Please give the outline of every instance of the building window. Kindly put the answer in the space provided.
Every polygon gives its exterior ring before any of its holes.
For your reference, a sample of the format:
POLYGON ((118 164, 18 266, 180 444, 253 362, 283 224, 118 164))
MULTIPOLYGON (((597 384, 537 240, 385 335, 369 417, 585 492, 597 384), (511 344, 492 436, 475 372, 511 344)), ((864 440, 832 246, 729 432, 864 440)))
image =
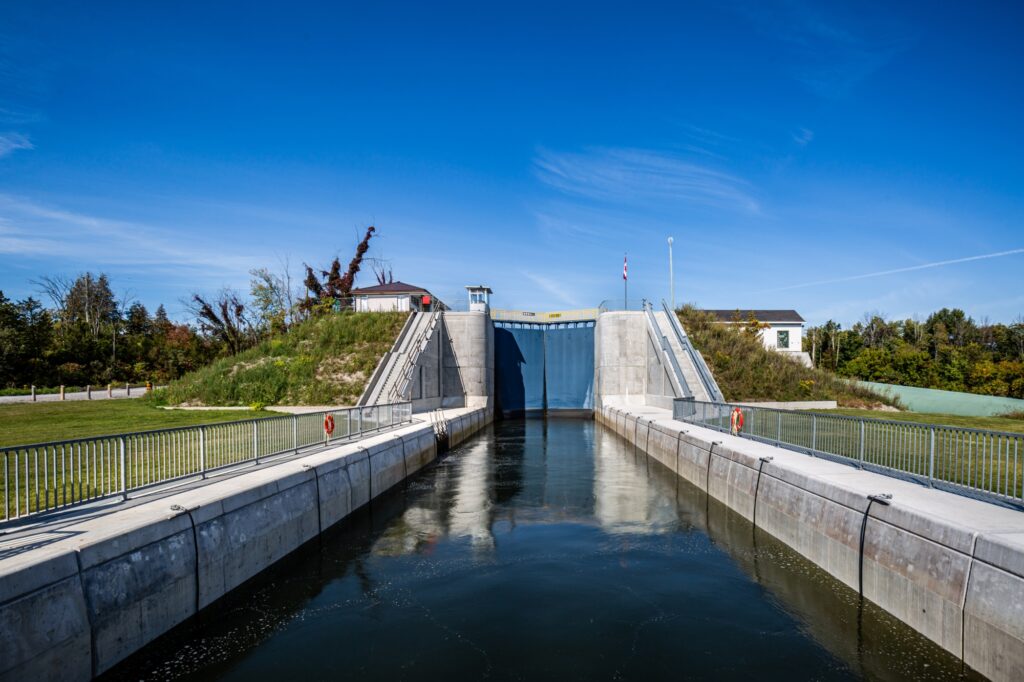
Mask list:
POLYGON ((779 348, 788 349, 790 341, 790 331, 777 331, 777 347, 779 348))

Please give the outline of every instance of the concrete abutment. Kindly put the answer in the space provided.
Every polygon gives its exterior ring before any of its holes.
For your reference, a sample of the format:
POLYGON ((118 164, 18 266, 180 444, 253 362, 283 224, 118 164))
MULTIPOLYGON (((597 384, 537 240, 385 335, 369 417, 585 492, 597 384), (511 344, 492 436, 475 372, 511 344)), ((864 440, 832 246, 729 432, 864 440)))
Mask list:
POLYGON ((598 421, 719 502, 800 553, 870 601, 902 620, 979 672, 994 680, 1024 680, 1024 518, 1019 512, 728 435, 672 419, 668 410, 611 401, 594 414, 598 421), (892 494, 892 500, 876 497, 881 494, 892 494))
MULTIPOLYGON (((59 527, 63 539, 4 558, 0 567, 0 680, 86 680, 106 671, 137 650, 190 617, 433 461, 438 453, 433 425, 419 423, 143 503, 59 527)), ((492 421, 489 408, 446 409, 444 415, 452 445, 462 442, 492 421)))

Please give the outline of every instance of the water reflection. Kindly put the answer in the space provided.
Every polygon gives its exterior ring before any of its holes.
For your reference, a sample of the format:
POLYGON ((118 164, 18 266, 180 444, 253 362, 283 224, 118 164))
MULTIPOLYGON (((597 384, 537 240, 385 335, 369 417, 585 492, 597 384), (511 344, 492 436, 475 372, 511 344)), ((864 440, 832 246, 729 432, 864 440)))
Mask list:
POLYGON ((374 679, 571 679, 688 678, 952 679, 961 675, 960 663, 880 610, 862 605, 849 589, 592 421, 528 420, 504 423, 460 448, 397 491, 374 501, 373 505, 111 673, 111 678, 253 679, 350 676, 374 679))

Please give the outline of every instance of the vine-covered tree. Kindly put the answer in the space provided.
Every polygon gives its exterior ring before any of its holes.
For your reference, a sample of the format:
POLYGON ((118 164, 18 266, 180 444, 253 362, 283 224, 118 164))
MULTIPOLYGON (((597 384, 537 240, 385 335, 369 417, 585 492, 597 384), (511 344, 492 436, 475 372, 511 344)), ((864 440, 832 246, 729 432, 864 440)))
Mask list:
POLYGON ((328 270, 320 270, 319 278, 313 268, 306 264, 306 275, 304 283, 308 293, 299 305, 304 311, 311 312, 334 306, 348 298, 369 246, 370 241, 376 231, 375 227, 371 225, 367 229, 363 237, 356 247, 355 253, 345 273, 341 273, 340 258, 335 258, 328 270))

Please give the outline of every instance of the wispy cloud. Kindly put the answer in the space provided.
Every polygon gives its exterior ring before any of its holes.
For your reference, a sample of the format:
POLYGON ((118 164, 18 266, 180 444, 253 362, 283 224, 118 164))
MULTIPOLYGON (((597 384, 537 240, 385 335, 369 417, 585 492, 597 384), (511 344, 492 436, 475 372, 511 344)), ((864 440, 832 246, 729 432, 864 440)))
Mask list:
POLYGON ((125 269, 143 269, 175 273, 184 277, 222 278, 226 275, 244 276, 255 260, 252 255, 242 253, 235 247, 228 249, 223 245, 192 237, 184 239, 173 230, 134 222, 114 220, 86 215, 44 205, 14 196, 0 194, 0 255, 63 259, 89 263, 90 267, 116 266, 125 269))
POLYGON ((897 55, 909 47, 911 41, 905 36, 906 28, 901 26, 886 26, 884 21, 876 21, 872 26, 861 31, 854 28, 856 17, 842 19, 827 14, 825 9, 799 0, 777 3, 747 2, 741 1, 728 4, 760 32, 780 42, 785 48, 791 75, 813 92, 823 97, 834 99, 843 97, 859 83, 883 67, 897 55))
POLYGON ((25 136, 21 134, 13 132, 0 133, 0 159, 18 150, 28 150, 34 148, 30 140, 25 136))
POLYGON ((814 132, 806 128, 800 128, 799 130, 791 135, 794 142, 801 147, 805 147, 814 139, 814 132))
POLYGON ((571 306, 579 306, 579 300, 570 292, 565 287, 562 283, 544 276, 522 270, 521 274, 543 290, 546 294, 564 304, 571 306))
POLYGON ((610 203, 644 204, 653 201, 696 205, 755 213, 759 212, 759 204, 749 193, 749 184, 738 177, 676 155, 652 150, 625 148, 594 148, 578 153, 541 150, 534 160, 535 174, 543 183, 564 193, 610 203))
POLYGON ((762 290, 762 293, 785 291, 831 284, 855 281, 941 267, 970 262, 1005 257, 1015 255, 1024 254, 1024 247, 1005 251, 934 262, 899 268, 862 274, 816 281, 776 288, 762 290))

